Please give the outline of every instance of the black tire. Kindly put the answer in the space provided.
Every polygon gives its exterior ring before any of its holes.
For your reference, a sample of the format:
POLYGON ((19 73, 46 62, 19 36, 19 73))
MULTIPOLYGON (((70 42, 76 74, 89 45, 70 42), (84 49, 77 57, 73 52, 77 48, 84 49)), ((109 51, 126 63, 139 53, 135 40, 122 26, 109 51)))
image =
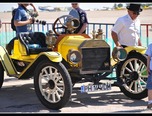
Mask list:
POLYGON ((4 71, 1 61, 0 63, 0 89, 2 87, 4 80, 4 71))
POLYGON ((39 63, 35 71, 34 76, 34 83, 35 91, 39 99, 43 105, 50 109, 56 110, 60 109, 66 105, 70 98, 72 93, 72 84, 70 76, 64 65, 61 63, 54 63, 50 61, 44 61, 40 63, 39 63), (50 75, 55 77, 50 77, 50 79, 46 76, 49 76, 50 75), (52 71, 51 73, 49 72, 52 71))
POLYGON ((147 58, 143 55, 139 53, 135 52, 133 53, 128 55, 127 59, 119 64, 117 67, 116 72, 118 80, 118 81, 122 81, 120 82, 124 84, 121 87, 120 85, 120 90, 128 97, 132 99, 134 99, 139 100, 147 97, 147 91, 146 87, 148 75, 147 70, 147 58))

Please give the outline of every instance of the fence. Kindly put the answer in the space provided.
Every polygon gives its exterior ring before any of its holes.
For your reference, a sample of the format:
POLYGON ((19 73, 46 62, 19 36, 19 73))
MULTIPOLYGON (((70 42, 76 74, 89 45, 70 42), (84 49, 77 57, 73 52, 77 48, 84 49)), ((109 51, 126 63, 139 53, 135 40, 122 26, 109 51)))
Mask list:
MULTIPOLYGON (((99 28, 103 30, 105 37, 105 41, 107 41, 113 49, 114 45, 114 43, 111 37, 111 28, 112 28, 114 24, 96 23, 89 23, 87 29, 86 33, 92 37, 91 33, 93 32, 91 31, 97 31, 99 28)), ((0 37, 0 45, 5 46, 14 36, 15 38, 15 33, 11 28, 11 27, 10 23, 6 22, 4 22, 3 21, 2 26, 0 37)), ((150 42, 151 44, 152 40, 152 39, 149 38, 152 37, 152 33, 149 31, 152 31, 151 24, 141 24, 141 39, 142 45, 147 47, 150 42)), ((46 33, 48 30, 52 30, 53 23, 48 23, 45 25, 37 24, 33 24, 33 32, 38 31, 46 33)))

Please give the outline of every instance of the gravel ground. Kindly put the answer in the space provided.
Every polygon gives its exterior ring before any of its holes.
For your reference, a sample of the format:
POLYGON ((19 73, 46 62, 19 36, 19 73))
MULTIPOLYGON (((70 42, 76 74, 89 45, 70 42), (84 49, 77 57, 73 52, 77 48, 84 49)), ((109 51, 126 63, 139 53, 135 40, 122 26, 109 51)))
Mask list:
POLYGON ((122 93, 118 87, 112 87, 112 90, 106 91, 99 91, 95 92, 83 93, 80 92, 80 88, 81 84, 76 84, 73 89, 73 92, 69 101, 66 106, 59 110, 50 110, 41 104, 36 95, 34 90, 33 83, 33 79, 25 80, 18 80, 17 78, 5 76, 5 80, 1 89, 0 94, 0 104, 1 102, 0 109, 0 113, 51 113, 105 113, 116 114, 145 113, 152 113, 152 110, 147 110, 146 108, 147 102, 147 98, 145 98, 141 100, 133 100, 127 97, 122 93))

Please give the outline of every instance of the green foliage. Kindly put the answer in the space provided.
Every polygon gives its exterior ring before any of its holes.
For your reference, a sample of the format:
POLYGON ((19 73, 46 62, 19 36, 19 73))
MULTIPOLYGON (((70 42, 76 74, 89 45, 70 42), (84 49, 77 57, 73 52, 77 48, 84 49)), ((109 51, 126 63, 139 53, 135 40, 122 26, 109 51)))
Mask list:
POLYGON ((119 8, 123 7, 123 3, 122 5, 121 3, 117 5, 119 8))

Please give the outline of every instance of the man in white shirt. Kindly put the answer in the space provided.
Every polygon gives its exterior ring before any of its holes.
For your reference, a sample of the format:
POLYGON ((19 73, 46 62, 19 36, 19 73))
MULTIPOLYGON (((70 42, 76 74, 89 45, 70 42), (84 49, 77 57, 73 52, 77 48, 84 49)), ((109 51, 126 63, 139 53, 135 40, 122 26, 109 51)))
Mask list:
POLYGON ((129 46, 140 46, 142 45, 140 39, 140 19, 139 21, 138 17, 140 13, 141 11, 142 13, 142 9, 140 4, 130 4, 125 8, 127 8, 128 14, 124 16, 118 18, 114 26, 111 31, 112 39, 113 39, 116 46, 124 47, 129 46))

